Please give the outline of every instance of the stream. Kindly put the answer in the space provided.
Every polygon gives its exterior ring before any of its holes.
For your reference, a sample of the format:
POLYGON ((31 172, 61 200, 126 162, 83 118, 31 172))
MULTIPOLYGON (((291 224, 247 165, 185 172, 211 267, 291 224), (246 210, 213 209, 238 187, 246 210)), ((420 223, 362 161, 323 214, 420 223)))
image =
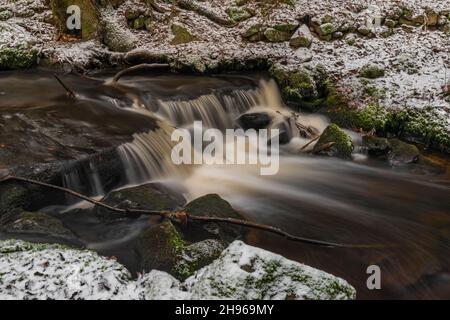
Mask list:
MULTIPOLYGON (((356 146, 353 161, 314 156, 297 150, 311 139, 302 137, 289 117, 293 114, 283 103, 276 84, 263 73, 200 76, 157 74, 125 77, 117 84, 107 84, 113 73, 106 72, 87 78, 74 75, 59 75, 78 95, 77 99, 68 98, 50 70, 40 69, 31 71, 0 73, 0 171, 19 165, 33 167, 40 163, 68 163, 61 185, 98 198, 114 189, 156 180, 180 192, 189 201, 208 193, 217 193, 251 220, 279 227, 292 234, 315 239, 348 244, 381 244, 372 248, 326 248, 288 241, 279 236, 252 230, 245 240, 249 244, 261 247, 343 278, 356 288, 358 299, 429 299, 450 298, 450 159, 445 155, 424 150, 424 155, 433 165, 413 165, 394 169, 385 161, 369 158, 360 146, 361 137, 356 132, 349 132, 356 146), (245 112, 266 112, 272 116, 275 124, 289 136, 290 142, 280 147, 280 169, 277 175, 260 176, 258 165, 174 165, 170 157, 172 146, 170 134, 174 127, 191 129, 194 120, 202 120, 204 126, 221 130, 237 127, 237 119, 245 112), (115 179, 109 178, 96 155, 106 150, 115 150, 119 172, 115 179), (381 290, 370 290, 366 287, 367 267, 375 264, 381 268, 381 290)), ((135 273, 138 258, 133 250, 133 242, 148 223, 147 217, 105 224, 89 216, 68 214, 70 210, 88 206, 69 197, 62 203, 51 203, 51 194, 43 211, 55 213, 88 247, 108 256, 114 256, 135 273)), ((324 115, 300 113, 301 123, 323 131, 329 121, 324 115)), ((47 241, 46 237, 13 235, 26 240, 47 241)), ((12 236, 0 232, 0 238, 4 239, 12 236)))

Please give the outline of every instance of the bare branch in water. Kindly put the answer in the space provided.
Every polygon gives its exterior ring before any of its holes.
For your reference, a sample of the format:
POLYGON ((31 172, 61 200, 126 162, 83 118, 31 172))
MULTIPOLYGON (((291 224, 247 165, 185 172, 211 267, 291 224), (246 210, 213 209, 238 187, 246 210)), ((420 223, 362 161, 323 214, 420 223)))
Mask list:
POLYGON ((299 151, 303 151, 305 149, 314 142, 318 140, 320 138, 320 134, 319 136, 317 136, 311 140, 299 149, 299 151))
POLYGON ((138 71, 142 70, 155 69, 163 68, 167 68, 170 66, 167 64, 153 63, 155 64, 141 64, 130 67, 121 71, 116 74, 112 80, 112 83, 117 83, 120 79, 122 77, 127 74, 138 71))
POLYGON ((76 98, 76 95, 74 91, 72 90, 66 85, 64 83, 58 76, 57 74, 54 74, 54 76, 56 79, 60 84, 66 91, 67 96, 71 98, 76 98))
POLYGON ((212 217, 191 215, 182 210, 180 211, 160 211, 141 209, 123 209, 111 206, 103 202, 91 198, 70 189, 26 178, 8 175, 0 178, 0 183, 11 181, 17 181, 37 185, 56 190, 69 194, 78 198, 89 202, 97 206, 102 207, 111 211, 129 215, 154 215, 169 219, 174 222, 181 225, 186 225, 188 221, 195 221, 207 223, 209 222, 230 224, 243 226, 268 232, 282 236, 289 240, 314 245, 326 247, 361 248, 381 248, 388 247, 387 245, 373 244, 374 245, 366 244, 342 244, 306 238, 293 235, 278 228, 269 225, 259 224, 255 222, 231 218, 212 217))

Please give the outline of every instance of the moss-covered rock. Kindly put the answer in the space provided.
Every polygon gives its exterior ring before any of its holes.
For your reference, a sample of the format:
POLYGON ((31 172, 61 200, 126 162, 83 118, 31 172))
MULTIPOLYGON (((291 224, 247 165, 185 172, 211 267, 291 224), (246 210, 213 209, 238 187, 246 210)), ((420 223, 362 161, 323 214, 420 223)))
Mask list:
POLYGON ((0 70, 4 70, 23 69, 33 67, 37 62, 37 52, 34 48, 20 47, 18 48, 0 48, 0 70))
POLYGON ((291 32, 278 30, 274 28, 270 27, 264 31, 264 35, 266 39, 270 42, 280 42, 289 41, 291 37, 291 32))
POLYGON ((83 40, 87 40, 95 38, 97 35, 97 30, 100 25, 100 15, 97 4, 95 0, 50 0, 50 4, 52 9, 55 24, 61 33, 71 34, 81 32, 81 36, 83 40), (67 14, 67 8, 72 5, 76 5, 80 7, 81 13, 81 30, 67 30, 67 20, 71 14, 67 14))
POLYGON ((290 46, 295 48, 304 47, 310 47, 313 40, 313 37, 307 25, 302 25, 293 35, 290 40, 290 46))
POLYGON ((179 44, 188 43, 190 42, 199 40, 196 36, 192 35, 187 29, 187 28, 180 24, 175 23, 171 25, 171 30, 174 36, 174 37, 171 42, 171 44, 175 45, 179 44))
POLYGON ((265 39, 264 33, 264 29, 263 25, 259 24, 256 24, 251 26, 241 35, 247 40, 251 42, 261 41, 265 39))
POLYGON ((236 22, 240 22, 248 19, 252 17, 253 15, 253 13, 249 10, 245 8, 233 7, 229 7, 231 8, 226 9, 226 12, 230 18, 231 19, 236 22))
MULTIPOLYGON (((109 205, 124 209, 143 209, 159 211, 172 211, 180 208, 186 203, 183 197, 162 185, 157 183, 151 183, 135 187, 122 189, 109 193, 102 201, 109 205)), ((126 218, 126 215, 114 212, 101 207, 96 208, 96 215, 102 219, 106 220, 126 218)))
POLYGON ((172 272, 175 277, 180 280, 184 280, 194 274, 198 270, 211 263, 220 256, 220 255, 225 248, 224 242, 214 239, 208 239, 187 246, 183 249, 182 253, 178 255, 178 259, 174 267, 172 272))
POLYGON ((334 156, 346 159, 350 159, 353 149, 353 143, 351 138, 341 129, 335 124, 330 124, 324 131, 315 145, 312 153, 330 156, 334 156), (324 149, 324 146, 333 143, 333 145, 329 147, 324 149))
POLYGON ((420 152, 416 146, 411 144, 406 143, 398 139, 389 139, 389 143, 391 147, 391 150, 388 156, 389 161, 392 166, 400 166, 419 162, 420 152))
POLYGON ((149 271, 153 269, 173 273, 178 257, 183 251, 187 245, 180 234, 170 220, 165 220, 161 223, 147 228, 138 239, 137 250, 140 257, 140 267, 141 271, 149 271))
POLYGON ((364 78, 373 79, 379 78, 384 76, 385 72, 384 68, 378 65, 374 64, 367 64, 361 68, 359 72, 359 76, 364 78))
POLYGON ((270 69, 271 74, 274 78, 280 87, 283 97, 287 100, 293 102, 311 101, 318 98, 318 93, 316 88, 316 84, 312 75, 310 71, 304 68, 296 70, 287 70, 281 67, 275 67, 275 66, 270 69))

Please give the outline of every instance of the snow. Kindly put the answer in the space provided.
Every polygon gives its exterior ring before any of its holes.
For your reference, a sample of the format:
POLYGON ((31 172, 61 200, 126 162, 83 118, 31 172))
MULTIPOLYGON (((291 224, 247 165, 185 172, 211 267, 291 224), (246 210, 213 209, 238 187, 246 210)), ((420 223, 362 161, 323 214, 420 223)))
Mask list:
POLYGON ((33 244, 17 240, 0 241, 0 299, 92 299, 139 300, 159 299, 163 300, 182 299, 346 299, 355 299, 355 290, 345 281, 324 272, 284 258, 273 253, 247 245, 240 241, 233 242, 216 261, 198 271, 182 284, 168 273, 155 270, 133 279, 126 268, 113 259, 102 257, 91 251, 73 249, 59 245, 41 244, 33 244))

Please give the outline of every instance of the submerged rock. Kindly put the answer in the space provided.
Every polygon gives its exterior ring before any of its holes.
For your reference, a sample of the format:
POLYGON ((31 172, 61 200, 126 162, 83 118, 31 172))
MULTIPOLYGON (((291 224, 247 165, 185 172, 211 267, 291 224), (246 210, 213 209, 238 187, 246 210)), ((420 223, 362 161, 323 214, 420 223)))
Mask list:
POLYGON ((353 143, 351 138, 341 129, 335 124, 330 124, 324 131, 315 145, 313 151, 313 153, 322 155, 333 156, 342 158, 347 159, 351 159, 351 155, 353 150, 353 143), (329 147, 325 146, 329 145, 329 147))
POLYGON ((0 242, 0 299, 37 299, 41 300, 52 299, 115 299, 145 300, 156 299, 314 299, 354 299, 356 294, 354 288, 345 281, 327 273, 287 259, 273 253, 247 245, 240 241, 235 241, 211 264, 201 269, 182 283, 165 272, 153 270, 134 280, 126 268, 114 260, 102 257, 91 251, 81 251, 58 245, 34 244, 21 241, 9 240, 0 242))

